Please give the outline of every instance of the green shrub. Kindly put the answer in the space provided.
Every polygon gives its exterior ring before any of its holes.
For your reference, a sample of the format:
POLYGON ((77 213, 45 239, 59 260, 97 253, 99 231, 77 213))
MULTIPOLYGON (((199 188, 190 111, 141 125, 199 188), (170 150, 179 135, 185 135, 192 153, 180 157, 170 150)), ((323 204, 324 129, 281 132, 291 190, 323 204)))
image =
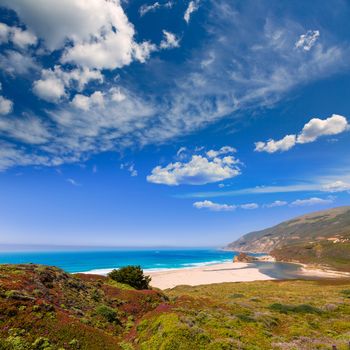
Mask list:
POLYGON ((349 298, 350 298, 350 289, 345 289, 347 290, 342 290, 341 293, 345 296, 349 298))
POLYGON ((116 269, 109 273, 108 275, 111 279, 121 283, 127 284, 139 290, 144 289, 148 289, 150 288, 149 284, 151 280, 150 276, 145 276, 140 266, 128 266, 116 269))
POLYGON ((281 313, 312 313, 319 314, 323 312, 319 309, 308 304, 304 304, 293 306, 295 305, 289 305, 277 303, 273 303, 269 308, 274 311, 277 311, 281 313))
POLYGON ((109 322, 111 323, 115 321, 118 321, 117 314, 117 312, 112 308, 106 305, 100 305, 96 310, 97 314, 101 315, 103 317, 109 322))
POLYGON ((41 337, 39 337, 33 342, 32 347, 33 349, 38 350, 43 350, 48 349, 46 350, 53 349, 50 344, 50 342, 47 338, 41 337))

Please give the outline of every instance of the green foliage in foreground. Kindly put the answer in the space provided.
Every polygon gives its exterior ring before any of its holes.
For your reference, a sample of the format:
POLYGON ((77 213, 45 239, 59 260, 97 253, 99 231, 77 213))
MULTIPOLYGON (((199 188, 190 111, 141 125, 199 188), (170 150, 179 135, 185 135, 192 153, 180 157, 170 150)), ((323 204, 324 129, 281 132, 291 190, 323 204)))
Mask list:
POLYGON ((108 274, 108 277, 117 282, 129 285, 134 288, 139 290, 146 289, 150 289, 149 284, 152 278, 144 275, 143 271, 140 266, 135 266, 129 265, 131 266, 126 266, 119 269, 115 269, 108 274))
POLYGON ((69 275, 56 268, 33 265, 0 265, 0 350, 210 350, 331 350, 334 344, 338 350, 347 350, 350 337, 350 280, 290 281, 273 281, 238 283, 226 283, 191 287, 182 286, 163 292, 155 290, 134 290, 104 277, 89 275, 69 275))

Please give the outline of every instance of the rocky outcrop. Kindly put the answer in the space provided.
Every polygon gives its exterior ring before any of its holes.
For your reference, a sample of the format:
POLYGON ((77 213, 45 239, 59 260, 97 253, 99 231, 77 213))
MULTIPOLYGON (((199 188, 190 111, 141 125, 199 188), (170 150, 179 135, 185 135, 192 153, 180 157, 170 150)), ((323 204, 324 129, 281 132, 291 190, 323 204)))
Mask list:
POLYGON ((234 257, 233 262, 241 262, 250 263, 258 260, 258 259, 245 253, 242 252, 235 256, 234 257))

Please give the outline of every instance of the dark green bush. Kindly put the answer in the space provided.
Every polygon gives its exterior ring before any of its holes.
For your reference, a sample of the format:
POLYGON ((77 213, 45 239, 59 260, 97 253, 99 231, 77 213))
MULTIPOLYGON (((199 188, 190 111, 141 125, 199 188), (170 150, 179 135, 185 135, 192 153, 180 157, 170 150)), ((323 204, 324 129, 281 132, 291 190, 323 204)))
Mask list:
POLYGON ((109 278, 116 281, 120 283, 128 284, 136 289, 148 289, 150 288, 149 284, 151 280, 151 276, 145 276, 140 266, 127 266, 119 269, 114 270, 108 274, 109 278))
POLYGON ((295 305, 289 305, 277 303, 273 303, 269 308, 274 311, 277 311, 281 313, 312 313, 319 314, 323 312, 321 310, 317 308, 307 304, 295 305))
POLYGON ((341 293, 345 296, 349 298, 350 298, 350 289, 345 289, 347 290, 342 290, 341 293))
POLYGON ((100 305, 96 310, 97 314, 101 315, 103 317, 109 322, 111 323, 115 321, 118 321, 117 312, 112 308, 106 305, 100 305))

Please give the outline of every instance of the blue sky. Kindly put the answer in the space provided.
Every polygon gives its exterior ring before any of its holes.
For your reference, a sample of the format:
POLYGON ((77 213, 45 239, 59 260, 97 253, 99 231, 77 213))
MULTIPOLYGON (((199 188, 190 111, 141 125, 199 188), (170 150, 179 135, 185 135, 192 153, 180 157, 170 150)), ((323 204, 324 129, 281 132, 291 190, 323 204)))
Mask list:
POLYGON ((22 0, 0 0, 0 208, 1 228, 0 243, 29 244, 126 246, 221 246, 252 230, 261 229, 297 215, 350 203, 350 97, 350 5, 346 0, 324 1, 173 1, 39 0, 30 2, 22 0))

